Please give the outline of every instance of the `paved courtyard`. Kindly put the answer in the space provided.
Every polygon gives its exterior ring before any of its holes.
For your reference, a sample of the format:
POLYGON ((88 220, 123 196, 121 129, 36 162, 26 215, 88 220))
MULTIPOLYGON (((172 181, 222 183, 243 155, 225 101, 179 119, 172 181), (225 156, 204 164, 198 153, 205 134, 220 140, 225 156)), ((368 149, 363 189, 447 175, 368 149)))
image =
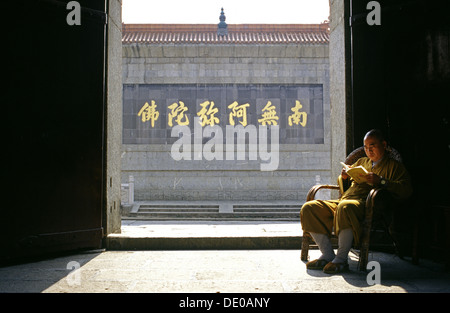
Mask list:
MULTIPOLYGON (((380 263, 379 277, 369 276, 370 285, 366 279, 371 272, 365 273, 357 271, 357 263, 352 255, 349 272, 339 275, 328 275, 318 271, 306 270, 305 263, 300 260, 300 250, 198 250, 196 251, 97 251, 60 257, 52 259, 0 268, 0 291, 5 292, 86 293, 125 292, 166 293, 178 292, 184 293, 273 293, 314 292, 347 292, 360 293, 383 292, 395 293, 412 292, 450 292, 450 273, 444 271, 442 265, 423 260, 420 265, 415 265, 394 255, 382 253, 372 253, 370 259, 380 263), (371 285, 378 278, 380 283, 371 285)), ((311 250, 310 254, 312 258, 320 256, 318 250, 311 250)))
MULTIPOLYGON (((319 271, 306 270, 305 262, 300 260, 300 249, 239 249, 237 244, 235 249, 199 249, 195 250, 179 249, 137 250, 97 250, 0 268, 0 292, 67 293, 108 293, 112 292, 137 293, 289 293, 340 292, 362 293, 450 292, 450 273, 444 269, 443 264, 421 259, 418 266, 391 254, 378 252, 370 252, 369 261, 379 262, 367 272, 357 271, 357 258, 350 253, 350 271, 339 275, 329 275, 319 271)), ((172 236, 172 240, 181 240, 194 237, 226 240, 234 235, 240 238, 259 238, 259 245, 263 246, 267 239, 278 237, 295 238, 301 235, 300 223, 249 223, 211 222, 207 223, 171 222, 155 222, 127 220, 122 223, 122 234, 115 237, 139 238, 149 240, 172 236)), ((320 251, 312 249, 309 254, 311 259, 319 257, 320 251)))

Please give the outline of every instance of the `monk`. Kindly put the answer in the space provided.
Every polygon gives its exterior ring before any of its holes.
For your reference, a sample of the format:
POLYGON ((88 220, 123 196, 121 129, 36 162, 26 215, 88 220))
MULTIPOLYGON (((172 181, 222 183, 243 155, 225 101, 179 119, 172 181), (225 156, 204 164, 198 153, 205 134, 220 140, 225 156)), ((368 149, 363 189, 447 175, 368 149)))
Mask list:
POLYGON ((321 255, 318 259, 311 261, 306 264, 307 269, 314 270, 322 270, 326 273, 331 274, 339 273, 348 270, 348 254, 354 241, 358 245, 361 232, 361 222, 364 217, 365 201, 371 189, 375 187, 382 187, 389 191, 393 198, 400 199, 407 199, 413 193, 409 175, 403 164, 387 156, 387 143, 380 130, 371 130, 363 137, 364 149, 367 156, 360 159, 350 167, 362 165, 368 172, 366 178, 367 182, 359 184, 349 177, 344 167, 341 171, 341 179, 351 185, 338 200, 330 200, 326 201, 318 200, 309 201, 304 204, 300 212, 300 218, 303 231, 309 232, 319 248, 321 255), (338 238, 338 247, 336 255, 332 247, 330 238, 333 229, 338 238))

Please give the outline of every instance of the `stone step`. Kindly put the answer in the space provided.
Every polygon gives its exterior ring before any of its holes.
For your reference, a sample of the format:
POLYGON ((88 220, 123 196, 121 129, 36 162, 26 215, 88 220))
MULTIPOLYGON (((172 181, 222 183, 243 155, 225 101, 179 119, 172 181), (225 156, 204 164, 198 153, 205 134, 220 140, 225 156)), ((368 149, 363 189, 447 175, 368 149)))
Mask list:
POLYGON ((215 250, 238 250, 243 249, 247 250, 254 249, 260 250, 275 249, 295 249, 300 250, 302 243, 302 236, 256 237, 247 236, 245 237, 192 237, 188 238, 160 237, 156 238, 142 237, 137 238, 133 237, 109 235, 106 239, 106 244, 109 250, 206 250, 210 249, 215 250))
POLYGON ((235 213, 240 212, 274 212, 281 213, 285 212, 290 213, 294 212, 298 213, 300 209, 301 208, 291 208, 293 209, 287 208, 233 208, 233 212, 235 213))
POLYGON ((283 218, 283 219, 288 220, 294 220, 298 219, 298 212, 293 213, 291 212, 280 213, 278 212, 258 212, 224 213, 215 213, 193 212, 186 212, 182 213, 178 212, 142 212, 134 216, 141 219, 148 218, 146 219, 171 220, 179 220, 188 219, 192 220, 199 219, 224 219, 249 220, 262 219, 266 220, 275 219, 279 220, 283 218))
POLYGON ((205 212, 218 213, 220 209, 216 208, 186 208, 166 207, 157 208, 149 207, 145 207, 139 209, 138 213, 152 213, 161 212, 159 213, 168 212, 184 212, 201 213, 205 212))
POLYGON ((294 202, 285 201, 264 203, 258 202, 243 202, 239 203, 221 202, 144 202, 135 204, 130 212, 126 217, 139 219, 158 220, 253 220, 274 220, 293 221, 298 220, 301 204, 294 202))

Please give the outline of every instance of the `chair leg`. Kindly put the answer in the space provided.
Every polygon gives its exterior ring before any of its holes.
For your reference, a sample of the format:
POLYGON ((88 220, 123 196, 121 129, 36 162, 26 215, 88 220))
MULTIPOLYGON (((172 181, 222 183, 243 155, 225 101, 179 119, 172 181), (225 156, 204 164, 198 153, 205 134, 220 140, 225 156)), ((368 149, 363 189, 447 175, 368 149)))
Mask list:
POLYGON ((418 265, 419 263, 419 231, 420 233, 419 226, 419 221, 417 217, 414 223, 413 236, 412 258, 412 262, 414 265, 418 265))
POLYGON ((395 251, 395 253, 400 257, 398 258, 403 259, 403 254, 401 249, 400 248, 399 243, 392 230, 390 226, 383 220, 383 222, 387 231, 388 235, 390 238, 394 247, 395 251))
POLYGON ((304 261, 308 261, 309 246, 311 237, 309 233, 305 232, 303 234, 301 252, 301 260, 304 261))
POLYGON ((366 271, 367 269, 368 259, 369 249, 368 245, 361 244, 359 259, 358 266, 358 270, 361 271, 366 271))
POLYGON ((369 251, 370 241, 370 227, 366 227, 363 231, 363 235, 361 236, 360 251, 359 262, 358 267, 359 271, 366 271, 367 269, 369 251))

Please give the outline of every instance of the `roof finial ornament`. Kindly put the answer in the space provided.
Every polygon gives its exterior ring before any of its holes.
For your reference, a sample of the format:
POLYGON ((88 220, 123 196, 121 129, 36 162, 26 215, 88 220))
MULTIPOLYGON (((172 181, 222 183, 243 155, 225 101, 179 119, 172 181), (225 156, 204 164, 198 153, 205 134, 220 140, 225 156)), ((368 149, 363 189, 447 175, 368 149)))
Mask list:
POLYGON ((226 22, 225 21, 226 19, 223 8, 221 10, 220 18, 219 16, 220 22, 218 25, 217 34, 219 36, 224 36, 228 35, 228 31, 226 22))

